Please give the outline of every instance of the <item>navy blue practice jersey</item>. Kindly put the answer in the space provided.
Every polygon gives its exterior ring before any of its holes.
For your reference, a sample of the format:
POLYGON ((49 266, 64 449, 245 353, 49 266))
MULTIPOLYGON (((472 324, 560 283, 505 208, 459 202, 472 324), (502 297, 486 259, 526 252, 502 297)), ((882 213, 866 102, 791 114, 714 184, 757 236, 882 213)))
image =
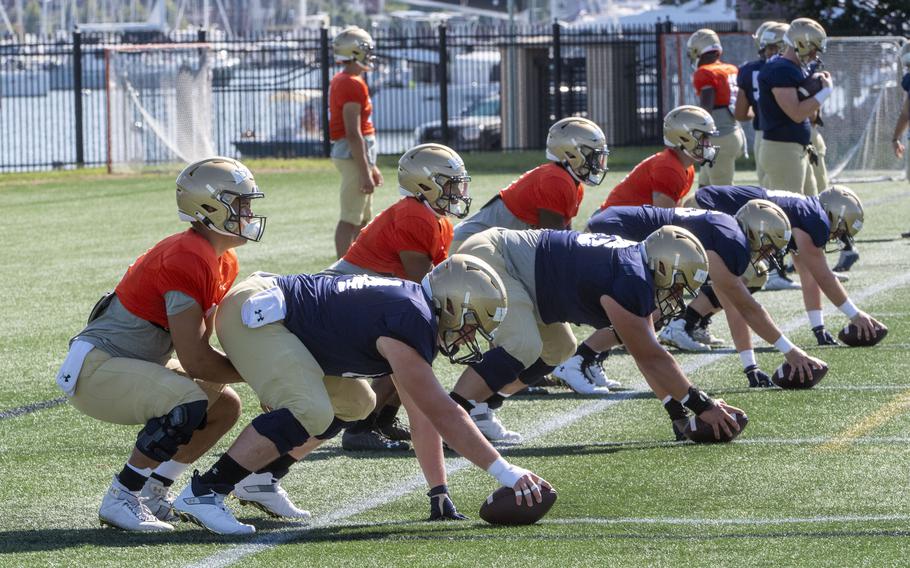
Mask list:
POLYGON ((437 322, 430 301, 420 284, 393 278, 376 277, 364 275, 327 276, 298 274, 278 278, 278 285, 284 294, 287 302, 287 313, 284 325, 301 340, 327 375, 354 377, 382 376, 392 372, 389 364, 376 348, 377 339, 384 336, 396 339, 412 347, 431 365, 437 351, 437 322))
POLYGON ((642 241, 653 232, 666 225, 675 225, 688 230, 694 234, 706 250, 713 251, 720 256, 728 270, 733 274, 739 276, 745 272, 750 260, 750 251, 747 239, 736 221, 731 215, 721 212, 687 208, 660 208, 647 205, 639 207, 631 206, 612 207, 598 212, 589 220, 588 229, 592 232, 616 235, 634 241, 642 241))
MULTIPOLYGON (((697 202, 703 208, 727 213, 733 215, 751 199, 764 199, 776 204, 784 211, 794 229, 799 228, 807 233, 816 247, 823 247, 830 237, 830 226, 828 218, 818 198, 814 196, 806 196, 797 193, 775 190, 769 190, 756 186, 705 186, 698 189, 695 196, 697 202)), ((791 240, 791 247, 795 247, 795 242, 791 240)))
POLYGON ((588 325, 598 328, 608 327, 610 323, 600 301, 601 296, 608 295, 633 314, 644 317, 649 315, 656 309, 653 276, 645 263, 640 244, 612 236, 565 231, 544 231, 537 246, 535 262, 535 280, 538 309, 543 323, 566 322, 588 325))
POLYGON ((753 110, 754 115, 753 122, 753 127, 756 131, 761 130, 759 119, 759 109, 758 100, 760 96, 758 81, 758 76, 761 69, 765 62, 764 58, 748 62, 739 67, 737 78, 737 85, 739 89, 739 93, 745 96, 753 110))

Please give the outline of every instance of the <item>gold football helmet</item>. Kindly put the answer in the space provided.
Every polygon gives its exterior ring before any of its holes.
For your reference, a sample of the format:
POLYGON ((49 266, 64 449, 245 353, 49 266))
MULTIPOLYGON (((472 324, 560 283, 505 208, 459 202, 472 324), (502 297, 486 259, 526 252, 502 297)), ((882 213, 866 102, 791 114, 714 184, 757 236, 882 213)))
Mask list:
POLYGON ((480 361, 483 351, 476 340, 475 331, 490 342, 494 331, 504 319, 507 311, 507 296, 504 285, 496 271, 486 262, 474 256, 463 254, 454 254, 427 275, 426 280, 438 317, 438 326, 441 345, 440 350, 454 363, 466 364, 480 361), (461 346, 467 347, 468 353, 458 357, 458 352, 461 346))
POLYGON ((180 220, 191 222, 197 222, 218 233, 231 236, 238 236, 251 241, 261 241, 267 217, 252 215, 251 200, 263 198, 264 194, 259 190, 249 169, 238 161, 225 157, 213 157, 196 162, 188 166, 181 172, 176 181, 176 198, 180 220))
POLYGON ((776 47, 777 49, 775 53, 783 51, 785 44, 784 37, 789 28, 789 24, 772 21, 768 21, 761 24, 753 36, 759 55, 763 57, 767 57, 766 48, 771 47, 776 47))
POLYGON ((735 218, 748 240, 751 252, 751 263, 756 272, 759 273, 759 264, 767 266, 763 261, 772 259, 788 249, 792 233, 792 227, 790 221, 782 209, 770 201, 759 199, 753 199, 748 202, 737 211, 735 218))
POLYGON ((906 67, 910 67, 910 41, 908 41, 903 44, 901 48, 899 57, 902 65, 906 67))
POLYGON ((682 298, 684 291, 694 295, 697 288, 704 284, 708 276, 708 258, 700 241, 688 230, 672 225, 666 225, 655 231, 643 241, 648 267, 652 272, 654 280, 657 305, 661 313, 659 326, 682 314, 685 306, 682 298))
POLYGON ((842 185, 835 185, 820 193, 818 198, 828 217, 830 225, 830 240, 836 240, 844 238, 852 242, 853 238, 862 228, 864 220, 864 211, 860 200, 852 190, 842 185))
POLYGON ((578 181, 590 186, 599 185, 603 180, 607 169, 607 157, 609 153, 605 136, 601 128, 593 121, 580 117, 567 117, 556 122, 550 127, 546 143, 546 155, 547 159, 563 164, 578 181))
POLYGON ((684 105, 671 110, 665 117, 663 125, 664 142, 666 146, 678 149, 693 159, 699 164, 712 164, 716 155, 717 147, 710 144, 710 137, 718 134, 713 118, 709 112, 697 106, 691 105, 684 105))
POLYGON ((723 51, 720 39, 717 33, 710 29, 705 28, 698 30, 690 35, 686 44, 686 49, 687 55, 693 67, 697 65, 699 58, 704 54, 713 51, 722 52, 723 51))
POLYGON ((441 144, 429 143, 416 146, 407 151, 399 160, 398 178, 399 188, 424 200, 439 214, 463 218, 468 215, 471 199, 468 195, 468 187, 471 179, 460 156, 452 149, 441 144))
POLYGON ((804 65, 818 58, 818 54, 825 53, 827 42, 827 35, 825 29, 817 22, 809 18, 799 18, 792 21, 789 28, 785 34, 784 40, 787 45, 794 48, 799 59, 804 65))
POLYGON ((346 27, 334 37, 332 41, 332 47, 337 61, 347 61, 354 60, 365 68, 370 69, 375 64, 376 58, 373 53, 375 45, 371 36, 364 30, 356 26, 346 27))

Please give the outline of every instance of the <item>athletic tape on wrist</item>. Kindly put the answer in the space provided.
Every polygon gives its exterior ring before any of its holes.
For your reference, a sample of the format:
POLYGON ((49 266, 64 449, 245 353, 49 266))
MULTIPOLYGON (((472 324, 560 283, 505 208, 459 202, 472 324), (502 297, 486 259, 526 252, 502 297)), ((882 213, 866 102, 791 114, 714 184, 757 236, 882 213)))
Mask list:
POLYGON ((830 96, 833 91, 832 87, 823 87, 819 92, 814 95, 814 98, 818 101, 819 105, 822 105, 826 99, 830 96))
POLYGON ((691 410, 697 415, 698 415, 715 407, 715 403, 712 398, 694 386, 690 386, 687 395, 681 400, 682 404, 691 410))
POLYGON ((795 345, 784 335, 782 334, 778 340, 774 342, 774 347, 780 352, 785 355, 794 349, 795 345))
POLYGON ((504 486, 513 487, 522 476, 529 472, 528 471, 510 464, 504 458, 499 457, 485 470, 504 486))
POLYGON ((842 305, 838 306, 838 310, 839 310, 846 316, 851 320, 859 313, 858 309, 852 301, 848 298, 842 305))

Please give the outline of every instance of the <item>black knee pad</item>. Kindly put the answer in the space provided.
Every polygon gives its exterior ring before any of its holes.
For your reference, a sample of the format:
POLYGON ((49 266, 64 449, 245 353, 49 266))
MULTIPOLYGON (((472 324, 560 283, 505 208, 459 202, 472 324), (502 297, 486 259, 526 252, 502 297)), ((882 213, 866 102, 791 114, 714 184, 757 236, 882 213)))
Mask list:
POLYGON ((179 447, 189 442, 195 430, 205 427, 208 401, 203 400, 179 405, 173 408, 167 415, 150 419, 137 437, 136 448, 144 455, 156 461, 163 462, 170 460, 177 452, 179 447))
POLYGON ((701 286, 700 290, 707 297, 711 304, 715 309, 719 309, 722 307, 720 302, 716 294, 713 289, 712 285, 708 283, 701 286))
POLYGON ((494 393, 499 391, 506 385, 514 381, 524 369, 524 365, 501 347, 497 347, 483 354, 483 359, 478 363, 471 364, 472 368, 479 374, 487 385, 494 393))
POLYGON ((275 410, 262 414, 253 419, 252 426, 259 434, 268 439, 274 444, 281 455, 285 454, 294 448, 301 445, 309 439, 310 435, 292 413, 286 408, 275 410))
POLYGON ((542 359, 538 358, 531 366, 521 372, 518 377, 522 383, 530 386, 535 384, 543 379, 547 375, 553 371, 556 367, 545 363, 542 359))
POLYGON ((337 416, 334 417, 332 422, 324 432, 315 436, 317 439, 326 440, 333 438, 344 429, 355 422, 346 421, 340 420, 337 416))

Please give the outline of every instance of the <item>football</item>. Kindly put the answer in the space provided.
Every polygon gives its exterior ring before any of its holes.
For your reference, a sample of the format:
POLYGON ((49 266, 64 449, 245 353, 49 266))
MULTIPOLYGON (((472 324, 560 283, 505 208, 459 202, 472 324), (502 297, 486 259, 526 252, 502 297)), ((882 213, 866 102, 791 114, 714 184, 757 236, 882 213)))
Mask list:
POLYGON ((817 94, 822 88, 822 84, 820 76, 817 74, 813 74, 802 81, 797 88, 798 100, 803 101, 817 94))
POLYGON ((886 337, 888 333, 888 328, 883 326, 875 326, 875 335, 871 338, 861 338, 858 334, 858 328, 851 324, 849 324, 838 332, 838 339, 847 346, 854 347, 867 347, 876 345, 886 337))
POLYGON ((683 431, 683 433, 688 440, 697 443, 727 443, 739 436, 748 424, 748 417, 744 414, 734 412, 733 415, 740 427, 739 432, 734 432, 732 436, 727 436, 722 430, 720 439, 715 438, 712 426, 696 416, 692 416, 683 431))
POLYGON ((818 384, 826 374, 828 370, 827 366, 812 369, 812 376, 810 380, 800 381, 799 375, 795 375, 792 379, 789 376, 791 369, 791 365, 785 361, 776 370, 771 379, 774 384, 783 389, 806 389, 811 388, 818 384))
POLYGON ((529 525, 535 523, 547 514, 557 499, 557 491, 541 486, 542 503, 535 503, 529 508, 523 499, 521 506, 515 504, 515 493, 512 487, 501 487, 488 496, 480 508, 479 515, 486 522, 496 525, 529 525))

